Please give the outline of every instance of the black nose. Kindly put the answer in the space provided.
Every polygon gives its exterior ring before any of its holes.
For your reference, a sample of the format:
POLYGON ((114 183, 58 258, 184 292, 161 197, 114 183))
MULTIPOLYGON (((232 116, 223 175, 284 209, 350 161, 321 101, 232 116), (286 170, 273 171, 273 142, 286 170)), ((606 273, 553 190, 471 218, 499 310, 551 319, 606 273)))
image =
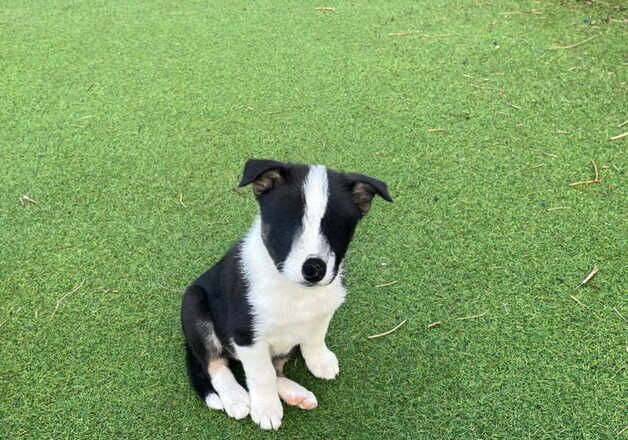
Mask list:
POLYGON ((311 283, 315 283, 318 282, 324 278, 326 270, 326 263, 322 260, 318 258, 308 258, 304 263, 302 269, 302 273, 305 280, 311 283))

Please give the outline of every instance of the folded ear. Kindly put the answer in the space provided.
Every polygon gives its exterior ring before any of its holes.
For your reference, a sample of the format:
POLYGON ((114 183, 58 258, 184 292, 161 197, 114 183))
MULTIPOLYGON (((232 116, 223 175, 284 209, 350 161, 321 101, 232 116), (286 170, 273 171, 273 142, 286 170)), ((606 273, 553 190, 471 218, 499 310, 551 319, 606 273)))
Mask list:
POLYGON ((284 164, 280 162, 272 160, 254 159, 249 159, 245 165, 242 178, 239 184, 240 187, 253 183, 253 191, 256 196, 259 196, 269 191, 277 184, 283 181, 283 177, 282 172, 284 164))
POLYGON ((363 215, 366 215, 370 209, 372 200, 375 194, 379 195, 385 200, 389 202, 393 201, 388 191, 386 183, 380 180, 364 175, 353 173, 348 173, 346 176, 351 186, 353 200, 360 209, 363 215))

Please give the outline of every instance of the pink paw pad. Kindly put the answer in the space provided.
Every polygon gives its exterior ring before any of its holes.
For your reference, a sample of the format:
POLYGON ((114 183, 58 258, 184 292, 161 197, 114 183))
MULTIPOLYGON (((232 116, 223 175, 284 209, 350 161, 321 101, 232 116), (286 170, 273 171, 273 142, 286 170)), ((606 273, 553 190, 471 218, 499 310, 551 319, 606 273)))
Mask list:
POLYGON ((317 405, 317 400, 313 393, 296 383, 286 378, 283 377, 278 379, 278 391, 281 398, 289 405, 298 407, 302 409, 309 410, 315 408, 317 405))

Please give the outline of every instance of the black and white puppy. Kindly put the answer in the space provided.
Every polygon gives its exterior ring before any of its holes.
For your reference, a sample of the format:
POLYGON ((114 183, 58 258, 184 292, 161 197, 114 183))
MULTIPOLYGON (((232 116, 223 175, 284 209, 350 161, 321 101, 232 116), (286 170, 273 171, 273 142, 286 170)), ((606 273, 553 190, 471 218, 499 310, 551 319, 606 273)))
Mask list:
POLYGON ((186 341, 188 373, 192 385, 210 408, 221 409, 233 418, 240 419, 249 415, 263 429, 278 429, 284 416, 280 398, 290 405, 310 410, 318 405, 314 394, 283 375, 283 365, 298 346, 310 372, 320 379, 334 379, 339 372, 338 360, 325 344, 325 337, 332 315, 344 300, 346 293, 343 283, 343 260, 358 221, 367 213, 376 194, 392 202, 385 182, 363 175, 337 172, 320 165, 312 166, 265 160, 248 160, 239 186, 251 184, 261 210, 245 238, 236 244, 219 262, 190 285, 183 296, 181 316, 186 341), (229 367, 228 359, 239 359, 244 370, 248 392, 236 380, 229 367))

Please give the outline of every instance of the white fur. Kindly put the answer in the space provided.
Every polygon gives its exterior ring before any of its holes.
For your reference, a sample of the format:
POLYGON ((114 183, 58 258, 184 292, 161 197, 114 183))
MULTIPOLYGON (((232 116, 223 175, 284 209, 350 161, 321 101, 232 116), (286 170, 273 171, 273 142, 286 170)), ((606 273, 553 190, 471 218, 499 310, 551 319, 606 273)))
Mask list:
POLYGON ((335 256, 321 231, 321 222, 326 211, 329 195, 329 187, 326 167, 319 165, 311 166, 303 186, 303 191, 305 202, 305 208, 300 236, 296 237, 289 254, 284 262, 282 271, 284 276, 297 283, 303 282, 302 269, 303 264, 308 257, 318 257, 327 263, 327 271, 324 278, 318 284, 325 285, 332 281, 335 262, 335 256))
POLYGON ((285 377, 277 377, 277 388, 279 396, 288 404, 292 406, 297 406, 302 409, 310 410, 315 408, 317 405, 317 399, 313 393, 297 383, 285 377))
POLYGON ((339 364, 336 355, 323 344, 305 349, 303 349, 303 354, 307 367, 314 376, 323 379, 330 380, 335 378, 339 373, 339 364))
POLYGON ((215 393, 210 393, 206 396, 205 401, 207 406, 211 409, 219 410, 223 410, 224 408, 221 400, 219 396, 215 393))
POLYGON ((212 331, 209 337, 210 341, 216 349, 217 351, 221 351, 222 349, 222 345, 215 332, 213 331, 212 331))
MULTIPOLYGON (((239 346, 235 344, 236 354, 244 366, 250 398, 251 418, 264 429, 279 429, 284 412, 278 396, 306 409, 315 407, 317 403, 314 395, 296 383, 284 378, 277 378, 272 362, 272 355, 287 354, 295 345, 301 345, 303 354, 309 369, 315 376, 330 379, 338 375, 338 363, 336 357, 326 346, 324 341, 328 326, 334 312, 343 303, 346 293, 341 281, 342 274, 322 285, 308 287, 297 282, 278 271, 263 242, 261 232, 261 220, 258 215, 243 243, 241 257, 248 287, 247 294, 253 315, 254 341, 251 346, 239 346)), ((291 254, 298 263, 299 275, 304 260, 311 252, 320 256, 321 249, 329 246, 320 235, 320 222, 326 209, 327 191, 326 170, 314 166, 305 185, 306 199, 310 204, 304 219, 303 249, 299 253, 291 254)))
POLYGON ((344 300, 346 292, 341 282, 341 273, 328 285, 309 287, 295 283, 279 273, 263 243, 261 235, 261 219, 257 217, 243 244, 241 256, 249 288, 248 298, 253 312, 255 335, 269 344, 271 355, 285 354, 296 345, 306 343, 315 334, 319 337, 321 323, 325 323, 323 333, 323 338, 332 315, 344 300))
MULTIPOLYGON (((250 405, 248 393, 236 380, 231 371, 226 365, 225 365, 215 371, 211 371, 211 383, 218 394, 221 403, 226 413, 231 417, 237 419, 241 419, 245 417, 249 414, 249 409, 250 405)), ((212 402, 209 401, 211 394, 205 399, 207 404, 211 409, 210 403, 216 404, 215 400, 212 402)))
POLYGON ((248 387, 250 392, 251 414, 251 419, 263 429, 268 430, 277 430, 281 424, 283 416, 283 408, 279 399, 277 387, 276 374, 269 352, 269 348, 268 344, 262 341, 258 341, 250 346, 236 346, 236 353, 244 368, 248 387))

